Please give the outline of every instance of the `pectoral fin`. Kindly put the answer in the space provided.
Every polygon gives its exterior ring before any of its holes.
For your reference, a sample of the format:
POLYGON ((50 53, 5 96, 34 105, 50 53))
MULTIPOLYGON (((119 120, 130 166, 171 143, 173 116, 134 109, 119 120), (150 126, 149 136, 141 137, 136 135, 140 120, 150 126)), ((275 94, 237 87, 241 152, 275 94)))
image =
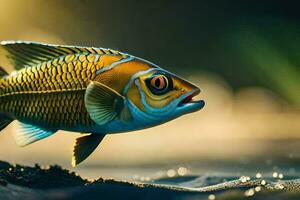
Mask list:
POLYGON ((73 148, 72 165, 74 167, 86 159, 97 147, 103 139, 105 135, 91 134, 89 135, 77 138, 75 144, 73 148))
POLYGON ((116 118, 124 109, 124 97, 122 96, 117 92, 111 88, 101 83, 94 81, 92 81, 88 86, 86 90, 85 97, 85 105, 88 112, 90 116, 97 124, 102 125, 116 118))
POLYGON ((120 120, 124 121, 125 122, 130 122, 128 121, 132 120, 131 112, 130 111, 127 106, 124 106, 124 107, 121 111, 119 115, 120 120))
POLYGON ((20 130, 16 130, 16 131, 14 134, 14 135, 17 145, 21 146, 25 146, 32 143, 45 138, 48 137, 56 132, 57 131, 49 130, 45 130, 39 127, 28 124, 20 123, 21 127, 20 130))

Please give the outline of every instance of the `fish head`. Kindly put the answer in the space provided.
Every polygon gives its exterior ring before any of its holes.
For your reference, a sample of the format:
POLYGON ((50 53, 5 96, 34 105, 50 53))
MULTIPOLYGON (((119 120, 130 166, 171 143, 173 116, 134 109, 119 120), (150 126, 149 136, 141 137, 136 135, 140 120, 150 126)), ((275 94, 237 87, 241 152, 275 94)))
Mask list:
POLYGON ((135 115, 135 119, 140 123, 149 126, 153 126, 176 118, 183 115, 197 111, 204 107, 204 100, 193 100, 193 98, 200 94, 200 89, 195 85, 182 78, 163 69, 153 64, 148 64, 151 66, 149 69, 136 73, 131 80, 131 84, 127 88, 126 97, 133 106, 131 104, 131 112, 135 115))
MULTIPOLYGON (((142 129, 158 125, 176 118, 180 116, 200 110, 204 105, 204 100, 193 100, 193 98, 200 94, 200 90, 197 86, 178 76, 161 68, 150 62, 137 57, 129 56, 125 58, 116 57, 102 56, 104 63, 111 63, 108 68, 104 68, 99 71, 95 81, 105 85, 106 88, 112 88, 114 97, 117 92, 123 98, 115 97, 119 100, 107 100, 106 103, 114 106, 111 110, 116 110, 115 114, 118 114, 118 118, 113 115, 103 122, 103 120, 97 120, 98 115, 106 118, 106 112, 97 113, 94 115, 90 114, 99 108, 94 108, 96 100, 91 103, 91 109, 87 109, 90 115, 95 116, 94 121, 99 124, 104 124, 104 122, 110 122, 108 132, 121 132, 142 129), (108 102, 116 102, 114 105, 108 102), (121 120, 121 126, 119 123, 121 120)), ((106 104, 103 108, 107 108, 106 104)), ((97 96, 97 94, 92 96, 97 96)))

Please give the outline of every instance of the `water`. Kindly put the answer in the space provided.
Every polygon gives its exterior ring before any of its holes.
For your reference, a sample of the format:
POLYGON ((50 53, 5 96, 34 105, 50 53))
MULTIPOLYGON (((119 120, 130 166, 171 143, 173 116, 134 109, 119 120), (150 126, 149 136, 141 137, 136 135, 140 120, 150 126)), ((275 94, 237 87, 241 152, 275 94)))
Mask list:
MULTIPOLYGON (((101 164, 100 160, 95 164, 89 164, 80 165, 75 168, 70 168, 71 171, 75 171, 84 178, 91 180, 99 179, 96 183, 86 182, 88 185, 82 185, 62 188, 56 187, 46 188, 42 190, 38 190, 34 188, 29 189, 21 185, 17 185, 13 183, 2 187, 0 184, 0 198, 4 196, 7 199, 16 199, 11 195, 16 195, 21 199, 25 199, 26 195, 30 199, 57 199, 57 197, 63 197, 63 199, 143 199, 180 199, 184 200, 195 199, 203 199, 214 200, 223 199, 227 200, 242 199, 281 199, 300 199, 300 157, 298 156, 300 140, 270 140, 266 141, 257 141, 257 146, 265 146, 264 151, 254 154, 248 154, 248 149, 243 149, 243 151, 238 151, 234 156, 214 157, 193 155, 193 159, 186 159, 170 160, 163 162, 154 161, 147 164, 133 165, 115 165, 101 164), (113 179, 118 181, 111 181, 113 179)), ((49 183, 49 180, 43 176, 32 179, 36 186, 40 180, 48 180, 46 187, 49 183)), ((51 177, 52 183, 56 184, 56 179, 62 181, 62 177, 59 174, 58 177, 51 177)), ((21 168, 17 175, 27 171, 21 168)), ((46 169, 45 173, 47 174, 47 167, 42 167, 42 169, 46 169)), ((6 173, 11 174, 10 167, 6 173)), ((253 150, 249 148, 249 153, 253 150)), ((26 176, 21 178, 21 182, 26 176)), ((15 167, 11 164, 11 168, 15 167)))
POLYGON ((109 178, 136 183, 146 184, 144 187, 153 187, 164 188, 175 192, 176 191, 188 192, 187 195, 179 195, 178 199, 207 199, 211 200, 218 199, 242 199, 246 198, 257 199, 300 199, 300 167, 299 163, 300 159, 297 153, 299 146, 299 141, 283 140, 278 141, 265 141, 265 145, 269 148, 264 154, 256 155, 242 155, 230 158, 216 159, 203 158, 199 160, 181 162, 167 163, 159 165, 125 166, 104 166, 98 165, 82 167, 78 166, 77 172, 84 177, 90 179, 95 179, 99 177, 109 178))

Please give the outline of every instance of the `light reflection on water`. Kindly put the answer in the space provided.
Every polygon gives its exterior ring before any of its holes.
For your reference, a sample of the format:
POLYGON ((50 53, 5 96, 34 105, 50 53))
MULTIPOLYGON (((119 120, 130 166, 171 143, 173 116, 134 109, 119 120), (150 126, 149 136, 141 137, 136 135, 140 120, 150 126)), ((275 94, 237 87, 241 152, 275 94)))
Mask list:
MULTIPOLYGON (((207 199, 219 199, 220 195, 223 199, 232 199, 223 197, 230 193, 232 198, 237 197, 242 198, 243 196, 248 197, 259 194, 267 197, 271 197, 268 192, 273 191, 299 191, 300 183, 298 178, 299 176, 299 169, 297 168, 292 172, 282 166, 278 167, 280 165, 266 167, 266 162, 264 167, 257 165, 258 159, 257 162, 249 162, 249 164, 233 162, 231 164, 218 162, 206 161, 206 166, 196 163, 191 163, 187 165, 177 165, 170 168, 154 166, 150 167, 148 166, 133 168, 106 168, 98 167, 83 168, 78 171, 82 175, 94 177, 97 174, 101 174, 102 177, 111 178, 115 178, 121 180, 126 180, 133 182, 149 183, 159 185, 172 186, 187 188, 196 188, 202 190, 212 193, 207 195, 207 199)), ((284 162, 288 167, 290 163, 286 163, 287 161, 274 159, 273 163, 284 162)), ((205 193, 198 194, 203 196, 196 199, 204 199, 205 193)), ((290 197, 286 197, 285 199, 290 199, 290 197)))
POLYGON ((228 188, 217 191, 213 191, 206 193, 202 193, 195 199, 207 199, 211 200, 218 199, 242 199, 245 197, 254 197, 260 199, 273 199, 273 195, 266 188, 271 186, 276 191, 284 191, 285 196, 278 199, 298 199, 291 195, 296 193, 285 193, 287 191, 293 191, 297 193, 300 184, 298 179, 300 176, 300 158, 297 153, 300 144, 300 140, 267 140, 262 141, 255 141, 261 145, 267 147, 262 154, 254 155, 241 155, 230 158, 222 159, 209 159, 205 158, 194 161, 188 161, 162 165, 126 166, 121 167, 111 166, 110 167, 98 165, 81 167, 75 170, 84 177, 97 177, 114 178, 120 180, 126 180, 136 182, 149 183, 178 186, 188 188, 203 188, 212 189, 219 184, 224 184, 223 186, 228 188), (280 181, 291 181, 299 186, 297 187, 292 186, 288 189, 289 183, 285 184, 280 181), (259 181, 256 185, 245 187, 243 185, 251 182, 259 181), (238 181, 236 188, 230 188, 233 181, 238 181))
POLYGON ((263 153, 254 155, 242 154, 232 157, 226 157, 221 159, 201 157, 197 160, 179 160, 160 164, 144 165, 112 165, 108 166, 99 164, 95 165, 84 165, 69 169, 74 170, 84 177, 91 178, 96 178, 100 177, 109 178, 115 178, 121 180, 136 180, 141 181, 154 180, 162 178, 173 178, 189 176, 201 176, 206 175, 229 177, 234 176, 238 177, 244 175, 260 179, 268 177, 276 179, 285 179, 289 177, 300 177, 300 157, 297 153, 300 147, 300 140, 267 140, 269 141, 264 140, 260 141, 256 141, 258 145, 267 147, 263 153))

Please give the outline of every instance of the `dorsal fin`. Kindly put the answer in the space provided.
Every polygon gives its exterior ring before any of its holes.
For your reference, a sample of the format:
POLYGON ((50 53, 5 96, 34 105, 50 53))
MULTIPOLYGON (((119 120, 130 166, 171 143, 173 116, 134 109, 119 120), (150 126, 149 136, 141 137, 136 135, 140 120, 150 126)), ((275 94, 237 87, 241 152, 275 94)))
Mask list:
POLYGON ((1 46, 8 52, 8 56, 14 66, 16 70, 26 67, 35 65, 39 63, 43 62, 57 58, 61 56, 65 56, 69 54, 85 53, 108 54, 120 55, 125 56, 126 54, 121 53, 117 51, 108 49, 101 48, 85 47, 74 46, 60 45, 53 45, 41 43, 25 41, 2 41, 1 46))

